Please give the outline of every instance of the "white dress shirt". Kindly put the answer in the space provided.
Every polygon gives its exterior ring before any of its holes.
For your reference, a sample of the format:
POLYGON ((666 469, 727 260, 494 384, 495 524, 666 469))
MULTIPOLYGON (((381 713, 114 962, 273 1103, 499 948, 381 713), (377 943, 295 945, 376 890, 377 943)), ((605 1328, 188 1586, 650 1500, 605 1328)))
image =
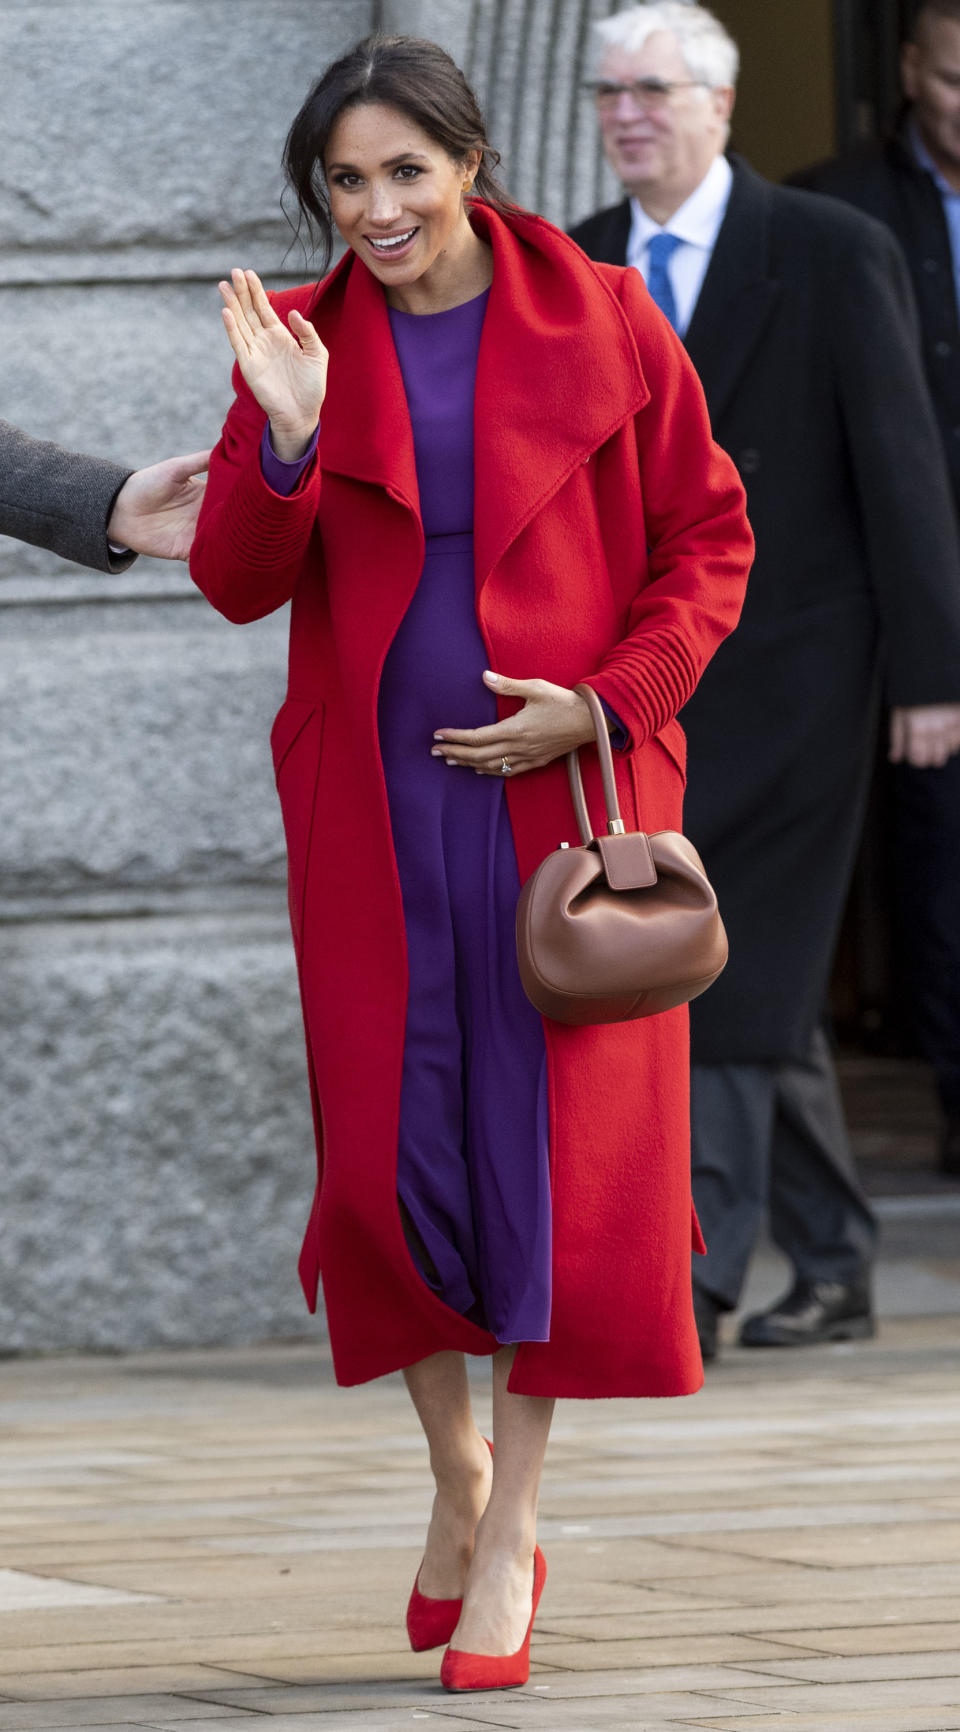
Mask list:
POLYGON ((681 241, 670 259, 667 269, 677 308, 677 328, 680 335, 684 335, 691 320, 729 200, 732 183, 732 169, 726 157, 719 154, 697 188, 666 224, 661 226, 648 216, 636 198, 630 198, 632 221, 627 247, 627 264, 638 269, 646 281, 649 265, 649 242, 655 234, 668 233, 681 241))

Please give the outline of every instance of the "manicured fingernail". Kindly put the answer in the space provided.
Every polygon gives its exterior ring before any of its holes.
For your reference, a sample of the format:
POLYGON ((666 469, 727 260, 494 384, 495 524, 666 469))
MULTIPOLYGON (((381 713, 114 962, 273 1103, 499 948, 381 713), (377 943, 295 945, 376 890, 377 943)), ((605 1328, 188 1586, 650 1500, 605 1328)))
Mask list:
POLYGON ((444 735, 440 732, 435 732, 434 739, 438 741, 443 741, 444 735))
POLYGON ((484 678, 491 683, 499 683, 499 675, 496 673, 489 670, 486 670, 484 674, 484 678))
POLYGON ((432 747, 431 750, 431 756, 436 757, 442 757, 443 754, 439 747, 432 747))

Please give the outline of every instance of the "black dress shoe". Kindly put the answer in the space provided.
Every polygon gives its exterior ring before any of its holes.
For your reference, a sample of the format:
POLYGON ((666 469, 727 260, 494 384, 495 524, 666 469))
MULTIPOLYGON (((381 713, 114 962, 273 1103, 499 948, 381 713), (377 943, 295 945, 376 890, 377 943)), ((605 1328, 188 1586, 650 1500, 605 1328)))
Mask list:
POLYGON ((693 1290, 693 1307, 702 1360, 706 1362, 715 1360, 718 1352, 718 1327, 719 1307, 710 1295, 694 1283, 693 1290))
POLYGON ((822 1280, 811 1282, 798 1280, 789 1294, 765 1312, 753 1314, 744 1321, 739 1334, 740 1345, 751 1347, 773 1347, 796 1346, 870 1338, 875 1332, 869 1289, 864 1281, 853 1285, 822 1280))
POLYGON ((960 1117, 951 1116, 946 1121, 941 1138, 939 1152, 939 1170, 944 1176, 960 1178, 960 1117))

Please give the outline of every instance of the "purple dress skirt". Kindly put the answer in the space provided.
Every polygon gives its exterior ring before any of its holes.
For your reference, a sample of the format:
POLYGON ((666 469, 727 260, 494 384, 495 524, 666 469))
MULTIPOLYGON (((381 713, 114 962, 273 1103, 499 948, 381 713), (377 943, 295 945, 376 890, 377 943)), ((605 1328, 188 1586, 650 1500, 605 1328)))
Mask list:
POLYGON ((397 1194, 408 1247, 421 1276, 446 1304, 506 1343, 549 1340, 551 1296, 551 1218, 545 1048, 541 1020, 523 993, 515 955, 515 913, 520 884, 502 780, 451 767, 430 753, 437 726, 475 727, 497 720, 496 701, 481 679, 489 660, 476 618, 473 543, 474 484, 473 407, 477 358, 488 295, 433 316, 388 311, 412 423, 426 550, 420 582, 387 656, 379 694, 379 733, 404 910, 409 966, 409 991, 400 1112, 397 1194))

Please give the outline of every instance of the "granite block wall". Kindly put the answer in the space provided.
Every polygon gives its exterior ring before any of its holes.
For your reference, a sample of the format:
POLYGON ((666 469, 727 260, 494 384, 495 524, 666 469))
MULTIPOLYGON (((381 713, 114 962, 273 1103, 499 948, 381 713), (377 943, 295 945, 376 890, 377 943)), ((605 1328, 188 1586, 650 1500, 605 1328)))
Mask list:
MULTIPOLYGON (((240 629, 222 622, 193 591, 184 566, 141 560, 125 575, 106 578, 0 536, 0 1352, 242 1341, 311 1332, 295 1280, 295 1256, 313 1185, 312 1135, 295 975, 287 936, 282 836, 266 738, 284 689, 285 615, 240 629)), ((578 89, 589 17, 615 9, 607 0, 274 0, 7 0, 0 12, 4 102, 0 109, 0 415, 33 433, 136 466, 214 442, 229 401, 230 352, 220 325, 215 281, 234 263, 254 264, 275 285, 309 274, 280 211, 282 141, 291 117, 323 64, 372 26, 432 35, 459 56, 484 102, 514 196, 564 223, 616 195, 602 167, 588 104, 578 89)))

